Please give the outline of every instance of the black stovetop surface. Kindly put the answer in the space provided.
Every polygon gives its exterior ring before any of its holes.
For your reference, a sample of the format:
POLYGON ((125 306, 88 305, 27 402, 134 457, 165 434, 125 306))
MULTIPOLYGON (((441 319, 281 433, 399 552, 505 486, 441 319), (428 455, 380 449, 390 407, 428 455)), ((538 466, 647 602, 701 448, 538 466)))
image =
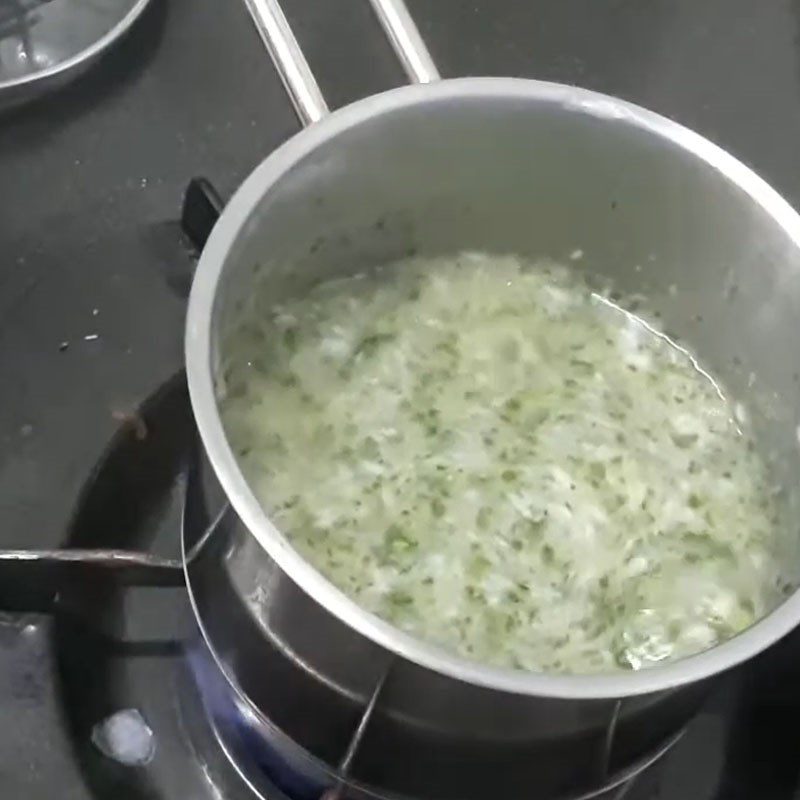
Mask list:
MULTIPOLYGON (((0 426, 0 547, 47 547, 63 543, 76 496, 120 420, 181 367, 184 303, 193 267, 176 225, 182 192, 191 176, 203 173, 228 194, 261 159, 298 129, 291 106, 240 1, 155 0, 129 37, 91 71, 60 93, 0 116, 0 426)), ((800 2, 796 0, 511 0, 409 0, 410 7, 444 76, 474 74, 515 75, 575 83, 641 103, 699 130, 755 168, 796 206, 800 205, 800 2)), ((791 641, 758 661, 739 677, 750 689, 720 696, 712 728, 727 714, 738 720, 727 754, 703 750, 715 734, 697 733, 697 757, 662 784, 659 798, 793 798, 800 752, 793 721, 797 719, 800 649, 791 641)), ((0 796, 84 800, 102 796, 77 761, 58 686, 48 679, 53 641, 43 620, 0 615, 0 796), (10 671, 6 658, 27 623, 31 665, 24 674, 10 671)), ((401 83, 402 75, 364 0, 331 3, 285 0, 285 6, 332 107, 401 83)), ((150 788, 141 796, 172 799, 150 788)))

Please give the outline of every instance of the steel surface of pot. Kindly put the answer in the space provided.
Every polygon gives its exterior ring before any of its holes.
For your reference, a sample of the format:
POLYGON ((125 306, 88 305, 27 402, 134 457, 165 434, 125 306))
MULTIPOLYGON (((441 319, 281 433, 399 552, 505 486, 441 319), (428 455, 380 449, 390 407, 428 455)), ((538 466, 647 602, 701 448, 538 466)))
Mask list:
MULTIPOLYGON (((263 708, 291 738, 323 758, 334 758, 302 715, 317 714, 333 727, 348 728, 388 668, 389 676, 375 725, 401 762, 435 763, 442 774, 457 774, 472 759, 501 765, 528 752, 542 766, 561 742, 587 751, 606 735, 611 717, 616 728, 615 758, 630 757, 675 731, 694 710, 703 681, 760 651, 794 627, 800 617, 799 594, 739 636, 697 656, 638 672, 590 676, 531 674, 472 663, 412 638, 362 610, 306 563, 271 522, 246 484, 224 435, 214 390, 222 336, 250 292, 267 292, 276 302, 326 277, 351 273, 414 252, 438 254, 472 249, 565 259, 579 248, 589 266, 627 292, 641 292, 655 299, 668 329, 677 330, 735 393, 748 395, 759 442, 769 450, 780 478, 797 474, 800 352, 790 345, 800 310, 800 217, 763 180, 721 149, 672 121, 620 100, 564 85, 506 78, 441 80, 389 91, 325 115, 325 106, 275 2, 251 2, 304 122, 320 120, 285 143, 249 176, 225 209, 203 252, 192 289, 187 324, 186 357, 191 400, 206 451, 224 489, 246 528, 230 535, 222 555, 223 578, 245 612, 234 625, 227 614, 199 609, 206 633, 223 659, 234 656, 238 643, 259 641, 236 655, 235 678, 253 692, 261 675, 281 665, 281 698, 262 690, 263 708)), ((411 74, 424 81, 437 77, 399 3, 375 0, 411 74)), ((407 789, 394 774, 394 789, 407 789)))

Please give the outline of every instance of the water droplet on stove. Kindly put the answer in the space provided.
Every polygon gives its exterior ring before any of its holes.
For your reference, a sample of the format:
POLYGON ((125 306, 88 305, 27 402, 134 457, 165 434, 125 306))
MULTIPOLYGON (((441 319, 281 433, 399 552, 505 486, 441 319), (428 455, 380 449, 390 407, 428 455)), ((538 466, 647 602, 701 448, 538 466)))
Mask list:
POLYGON ((116 712, 94 726, 91 733, 91 739, 95 746, 107 757, 127 766, 140 766, 149 763, 155 754, 156 744, 154 735, 141 714, 137 709, 124 709, 116 712))

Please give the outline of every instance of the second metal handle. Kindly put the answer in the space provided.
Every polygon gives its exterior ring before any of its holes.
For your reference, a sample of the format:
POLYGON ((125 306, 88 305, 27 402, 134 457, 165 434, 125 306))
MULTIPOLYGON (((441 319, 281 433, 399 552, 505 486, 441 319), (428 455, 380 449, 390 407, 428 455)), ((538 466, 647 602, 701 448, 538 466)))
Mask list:
MULTIPOLYGON (((317 121, 329 113, 329 109, 316 80, 283 12, 279 0, 244 0, 249 11, 289 94, 301 123, 305 126, 317 121)), ((369 0, 411 83, 427 83, 439 80, 440 75, 403 0, 369 0)))
POLYGON ((411 83, 429 83, 440 80, 440 75, 424 42, 403 0, 370 0, 373 9, 404 69, 411 83))

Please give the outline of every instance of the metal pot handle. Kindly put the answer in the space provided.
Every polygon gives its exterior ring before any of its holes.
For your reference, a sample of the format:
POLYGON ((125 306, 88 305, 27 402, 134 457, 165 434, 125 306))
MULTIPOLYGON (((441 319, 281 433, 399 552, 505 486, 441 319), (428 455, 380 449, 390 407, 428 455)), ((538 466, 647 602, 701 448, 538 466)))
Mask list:
MULTIPOLYGON (((304 127, 320 120, 329 113, 329 108, 317 82, 283 12, 279 0, 245 0, 246 5, 264 42, 294 106, 300 122, 304 127)), ((429 83, 440 79, 439 73, 423 40, 403 0, 370 0, 373 9, 411 83, 429 83)))

